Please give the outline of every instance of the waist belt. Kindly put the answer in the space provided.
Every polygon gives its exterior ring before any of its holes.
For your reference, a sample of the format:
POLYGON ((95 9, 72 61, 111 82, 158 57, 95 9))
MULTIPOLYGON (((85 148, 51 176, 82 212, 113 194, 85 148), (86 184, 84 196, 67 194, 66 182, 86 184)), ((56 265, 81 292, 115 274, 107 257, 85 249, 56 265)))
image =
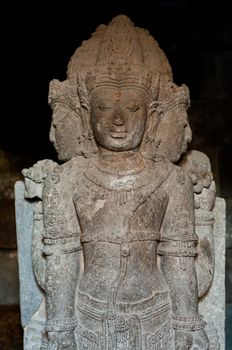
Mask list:
POLYGON ((139 241, 158 241, 160 238, 160 234, 159 232, 149 231, 142 231, 144 232, 138 231, 140 232, 129 232, 124 235, 120 236, 116 234, 113 232, 105 234, 105 233, 101 234, 97 234, 93 232, 81 234, 81 241, 82 243, 93 242, 106 242, 116 244, 121 244, 134 242, 139 241))
MULTIPOLYGON (((146 321, 150 319, 154 318, 163 313, 167 311, 171 310, 171 304, 168 291, 161 293, 154 293, 151 297, 135 302, 131 303, 121 302, 116 302, 116 311, 119 313, 128 314, 130 313, 137 314, 141 321, 146 321)), ((104 313, 108 310, 107 302, 101 301, 94 298, 85 293, 78 291, 78 297, 77 308, 80 312, 85 314, 91 318, 93 318, 96 320, 101 321, 104 313)))

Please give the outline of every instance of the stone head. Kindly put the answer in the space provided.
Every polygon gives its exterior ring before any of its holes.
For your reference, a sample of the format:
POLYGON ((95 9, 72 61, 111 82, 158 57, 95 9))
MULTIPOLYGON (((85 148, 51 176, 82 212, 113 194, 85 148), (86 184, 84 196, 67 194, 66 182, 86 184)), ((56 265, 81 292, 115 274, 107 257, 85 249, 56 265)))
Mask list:
POLYGON ((51 142, 53 143, 54 147, 58 154, 58 159, 62 161, 66 161, 72 158, 77 152, 77 147, 80 143, 80 135, 78 135, 81 129, 80 120, 76 114, 76 112, 69 109, 67 106, 58 103, 54 105, 53 110, 52 121, 49 136, 51 142))
POLYGON ((161 120, 158 127, 156 137, 156 153, 165 157, 171 161, 171 162, 176 163, 187 150, 188 145, 191 141, 192 137, 192 132, 188 120, 187 109, 189 105, 189 96, 187 87, 185 86, 178 87, 172 84, 172 89, 168 89, 170 90, 167 98, 159 103, 159 105, 161 116, 161 120))
POLYGON ((82 155, 86 150, 84 146, 85 140, 84 138, 85 134, 82 115, 83 113, 77 91, 77 82, 73 83, 73 81, 69 80, 62 82, 56 80, 52 80, 49 89, 49 103, 52 108, 52 119, 49 137, 55 148, 58 154, 58 159, 62 161, 66 161, 77 155, 82 155))
POLYGON ((80 126, 79 119, 77 113, 77 108, 75 109, 72 96, 72 87, 69 81, 61 82, 57 80, 51 80, 49 88, 49 103, 52 109, 52 118, 49 136, 51 142, 53 143, 54 147, 58 154, 58 159, 62 161, 66 161, 72 158, 76 151, 76 145, 78 141, 78 129, 80 131, 80 126), (73 132, 75 129, 75 133, 73 132))
POLYGON ((56 149, 60 160, 66 161, 76 155, 85 155, 97 153, 96 144, 112 151, 126 151, 140 148, 141 153, 149 157, 159 153, 174 162, 178 161, 191 139, 191 132, 188 122, 186 110, 188 95, 183 87, 178 88, 172 81, 172 75, 170 66, 164 54, 155 41, 148 32, 137 27, 125 16, 117 16, 109 25, 98 28, 94 35, 74 53, 68 67, 67 80, 63 82, 52 82, 50 88, 50 103, 53 109, 53 114, 50 138, 56 149), (184 96, 183 103, 176 102, 182 92, 184 96), (156 107, 161 105, 162 113, 156 107))
POLYGON ((194 185, 194 189, 195 193, 201 193, 204 187, 205 188, 209 188, 213 180, 213 176, 210 161, 207 155, 202 152, 195 150, 191 150, 184 156, 180 163, 180 166, 188 172, 192 180, 194 185))

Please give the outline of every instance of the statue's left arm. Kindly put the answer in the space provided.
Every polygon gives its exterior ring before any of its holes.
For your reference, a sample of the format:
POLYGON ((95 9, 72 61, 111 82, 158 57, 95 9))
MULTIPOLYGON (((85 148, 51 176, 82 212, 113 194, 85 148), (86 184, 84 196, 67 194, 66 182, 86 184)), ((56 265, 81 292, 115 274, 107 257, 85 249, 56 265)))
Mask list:
POLYGON ((169 195, 169 202, 165 217, 162 225, 160 242, 158 252, 161 257, 161 268, 169 288, 172 304, 172 319, 175 336, 176 349, 181 349, 184 343, 187 349, 193 345, 198 345, 202 349, 208 349, 208 340, 203 330, 205 325, 202 316, 198 314, 198 294, 196 273, 194 260, 197 253, 197 238, 194 228, 194 202, 192 182, 186 174, 182 171, 175 171, 175 175, 171 176, 171 180, 167 190, 169 195))

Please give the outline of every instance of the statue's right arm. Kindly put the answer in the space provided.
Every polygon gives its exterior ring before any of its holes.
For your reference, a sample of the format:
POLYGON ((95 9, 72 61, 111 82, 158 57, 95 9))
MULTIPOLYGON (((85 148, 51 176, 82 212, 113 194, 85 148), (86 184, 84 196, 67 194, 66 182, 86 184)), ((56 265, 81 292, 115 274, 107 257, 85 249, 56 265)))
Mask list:
POLYGON ((34 219, 33 232, 32 255, 34 272, 40 286, 44 289, 45 293, 47 317, 46 328, 48 336, 48 349, 68 348, 69 344, 72 349, 75 349, 74 329, 76 326, 75 301, 76 289, 79 277, 80 269, 80 257, 81 253, 80 248, 78 225, 76 221, 76 216, 72 201, 72 190, 70 187, 70 183, 65 185, 65 180, 62 176, 61 168, 57 163, 45 160, 37 163, 32 168, 24 170, 26 190, 25 196, 34 200, 34 219))
POLYGON ((44 253, 46 257, 46 266, 45 289, 47 316, 47 320, 46 329, 48 333, 49 345, 51 347, 57 344, 57 349, 70 348, 75 349, 75 343, 74 330, 77 325, 76 312, 75 307, 76 293, 80 272, 81 249, 80 242, 79 227, 72 199, 74 188, 70 180, 68 172, 63 171, 61 167, 57 167, 45 180, 43 191, 43 209, 45 233, 44 238, 44 253))
POLYGON ((43 244, 44 230, 43 209, 42 196, 44 181, 47 175, 54 170, 52 169, 58 165, 54 161, 45 159, 37 162, 31 167, 22 171, 24 178, 25 191, 24 195, 27 200, 30 200, 33 205, 33 217, 32 240, 32 258, 33 270, 38 284, 44 291, 45 287, 45 279, 46 261, 43 252, 44 242, 43 244))

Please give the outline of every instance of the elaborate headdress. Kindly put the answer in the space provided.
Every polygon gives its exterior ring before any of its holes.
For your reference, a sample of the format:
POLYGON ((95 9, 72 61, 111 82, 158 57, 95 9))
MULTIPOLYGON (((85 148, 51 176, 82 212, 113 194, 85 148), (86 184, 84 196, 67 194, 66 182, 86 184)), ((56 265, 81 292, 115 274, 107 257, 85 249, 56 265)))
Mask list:
MULTIPOLYGON (((172 71, 167 59, 157 43, 147 30, 136 27, 130 19, 123 15, 119 15, 112 20, 108 25, 102 25, 97 28, 95 33, 76 50, 68 65, 67 76, 67 81, 76 82, 77 95, 81 108, 76 109, 77 117, 81 118, 83 127, 81 131, 83 142, 78 144, 76 154, 83 154, 96 152, 96 148, 90 124, 90 106, 89 102, 92 91, 97 88, 104 87, 136 87, 146 91, 151 108, 148 117, 147 130, 145 134, 145 143, 147 144, 150 138, 149 133, 155 134, 154 122, 150 116, 154 116, 154 111, 157 106, 157 101, 166 100, 167 96, 167 86, 174 85, 172 78, 172 71), (88 151, 84 144, 88 142, 88 151), (91 149, 90 144, 92 144, 92 152, 91 149)), ((53 104, 61 98, 62 92, 57 89, 58 85, 56 84, 56 93, 50 94, 50 103, 53 104)), ((169 89, 168 96, 172 98, 172 90, 169 89)), ((54 83, 51 81, 51 90, 54 83)), ((173 96, 178 97, 175 92, 173 96)), ((69 98, 65 101, 72 101, 69 98)), ((59 89, 62 90, 61 84, 59 89)))
POLYGON ((154 100, 158 97, 160 75, 166 76, 166 80, 172 79, 172 75, 170 66, 163 52, 159 47, 156 41, 152 38, 148 32, 140 28, 137 28, 129 18, 123 15, 119 15, 112 20, 108 26, 100 26, 89 40, 83 43, 81 47, 77 49, 68 66, 67 78, 72 78, 76 76, 78 72, 84 74, 86 78, 85 82, 89 93, 96 87, 105 86, 135 86, 144 90, 151 95, 154 100))
POLYGON ((96 60, 96 64, 93 70, 87 73, 86 79, 86 83, 89 93, 95 88, 103 86, 110 86, 117 87, 121 86, 130 87, 136 87, 144 90, 148 93, 151 91, 152 73, 144 63, 144 59, 142 47, 136 29, 131 21, 126 16, 118 16, 111 22, 105 32, 103 39, 99 44, 96 60))

